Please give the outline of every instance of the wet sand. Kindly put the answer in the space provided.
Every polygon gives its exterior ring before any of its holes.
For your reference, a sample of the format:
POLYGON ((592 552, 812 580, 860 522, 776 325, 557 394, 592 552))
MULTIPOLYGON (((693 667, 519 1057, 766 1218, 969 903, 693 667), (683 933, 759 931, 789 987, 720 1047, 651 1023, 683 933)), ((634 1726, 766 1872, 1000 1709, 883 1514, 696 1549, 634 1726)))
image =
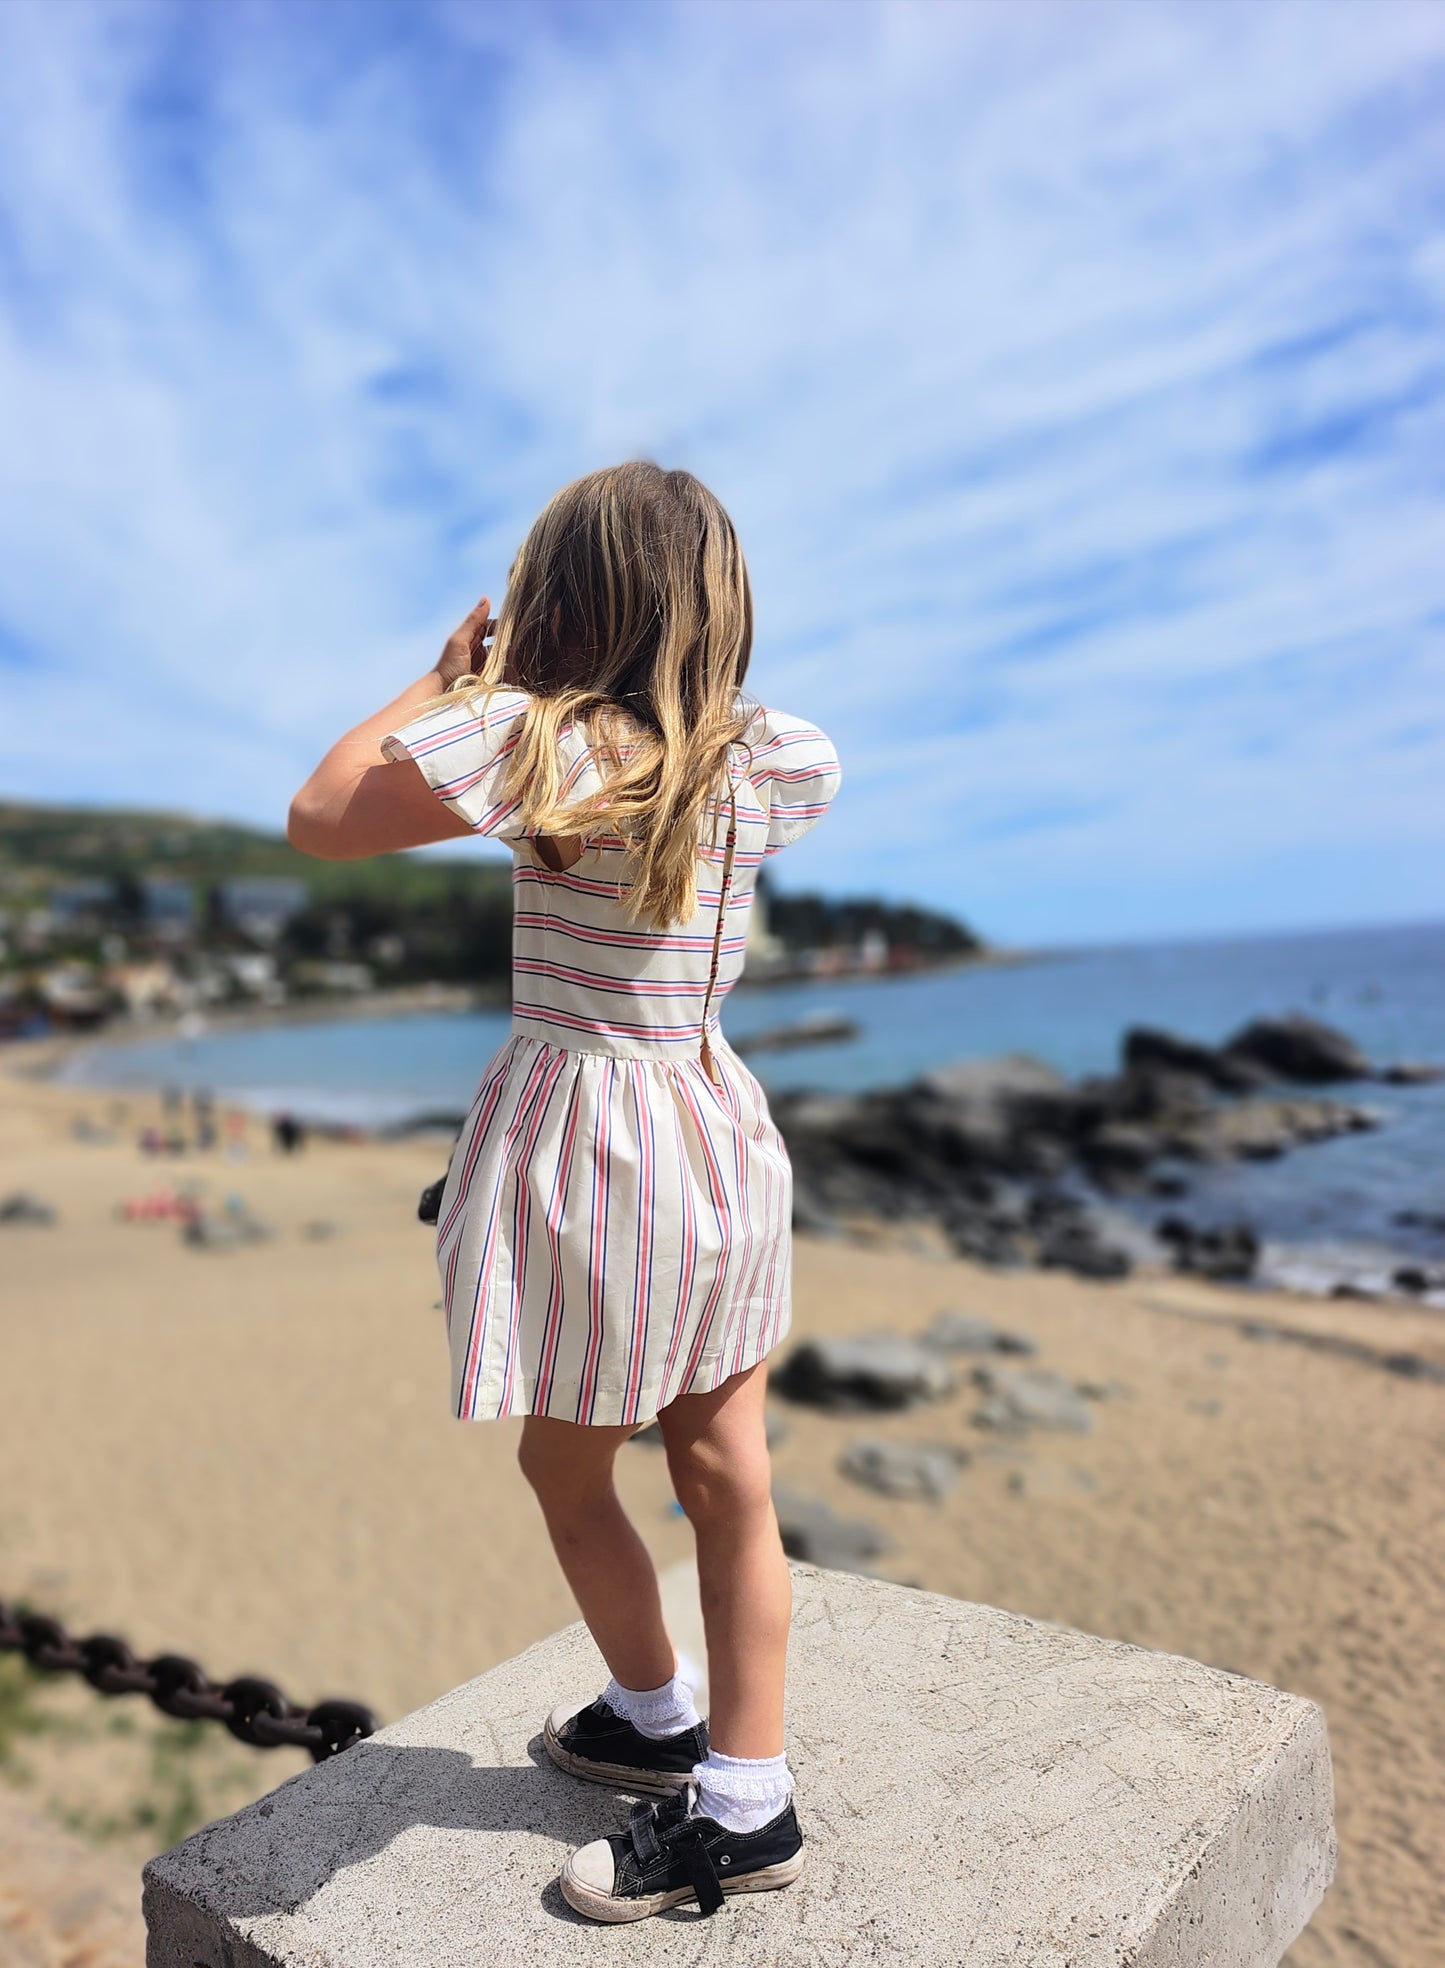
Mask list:
MULTIPOLYGON (((252 1122, 246 1161, 142 1159, 133 1138, 160 1106, 130 1097, 112 1144, 72 1139, 74 1116, 107 1122, 111 1098, 13 1077, 0 1079, 0 1197, 21 1187, 58 1208, 54 1227, 0 1226, 0 1594, 127 1637, 139 1651, 190 1652, 215 1676, 261 1671, 297 1699, 354 1694, 390 1720, 575 1616, 514 1463, 518 1423, 461 1427, 446 1416, 446 1362, 429 1232, 414 1220, 416 1193, 444 1164, 443 1144, 315 1142, 283 1161, 252 1122), (234 1190, 277 1232, 271 1241, 224 1252, 185 1247, 174 1224, 119 1221, 123 1200, 191 1178, 217 1199, 234 1190)), ((1312 1695, 1326 1707, 1337 1762, 1340 1876, 1290 1963, 1433 1968, 1445 1955, 1445 1665, 1438 1639, 1445 1616, 1440 1509, 1445 1389, 1343 1355, 1243 1336, 1237 1321, 1258 1318, 1445 1361, 1445 1322, 1427 1311, 1226 1291, 1154 1275, 1101 1287, 1053 1273, 997 1274, 920 1249, 798 1241, 794 1333, 917 1328, 951 1305, 1028 1332, 1043 1364, 1104 1387, 1091 1433, 997 1442, 973 1426, 968 1384, 931 1407, 875 1420, 785 1409, 778 1477, 890 1532, 889 1576, 1197 1658, 1312 1695), (940 1504, 885 1500, 836 1473, 838 1452, 860 1433, 961 1445, 972 1452, 953 1494, 940 1504)), ((296 1754, 249 1752, 217 1729, 180 1731, 139 1702, 106 1702, 68 1681, 28 1698, 29 1725, 0 1740, 0 1778, 12 1803, 72 1824, 115 1865, 132 1867, 191 1814, 229 1810, 301 1766, 296 1754)), ((622 1487, 661 1564, 689 1553, 659 1453, 639 1444, 622 1457, 622 1487)), ((48 1958, 4 1951, 20 1844, 0 1826, 0 1962, 48 1958)))

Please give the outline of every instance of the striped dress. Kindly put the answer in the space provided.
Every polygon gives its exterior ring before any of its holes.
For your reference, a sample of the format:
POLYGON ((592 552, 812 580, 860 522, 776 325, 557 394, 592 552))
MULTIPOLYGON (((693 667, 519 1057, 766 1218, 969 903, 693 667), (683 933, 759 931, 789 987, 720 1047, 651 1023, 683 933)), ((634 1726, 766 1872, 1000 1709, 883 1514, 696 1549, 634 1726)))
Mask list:
MULTIPOLYGON (((734 867, 708 1032, 720 1084, 705 1072, 698 1053, 721 885, 728 800, 720 801, 700 854, 698 910, 690 922, 662 931, 628 918, 619 898, 630 878, 626 846, 614 833, 592 833, 574 867, 559 873, 545 866, 502 783, 529 704, 522 692, 501 691, 427 712, 385 738, 386 757, 414 760, 435 794, 479 833, 511 842, 514 856, 513 1031, 486 1069, 454 1153, 439 1211, 437 1249, 449 1335, 454 1413, 464 1420, 534 1413, 590 1424, 640 1424, 684 1392, 708 1390, 765 1357, 790 1324, 791 1172, 761 1087, 717 1030, 717 1005, 741 972, 756 874, 765 857, 802 835, 824 812, 840 781, 835 751, 812 724, 760 709, 730 761, 738 816, 734 867)), ((566 726, 560 739, 566 795, 580 800, 599 788, 599 774, 582 729, 566 726)))

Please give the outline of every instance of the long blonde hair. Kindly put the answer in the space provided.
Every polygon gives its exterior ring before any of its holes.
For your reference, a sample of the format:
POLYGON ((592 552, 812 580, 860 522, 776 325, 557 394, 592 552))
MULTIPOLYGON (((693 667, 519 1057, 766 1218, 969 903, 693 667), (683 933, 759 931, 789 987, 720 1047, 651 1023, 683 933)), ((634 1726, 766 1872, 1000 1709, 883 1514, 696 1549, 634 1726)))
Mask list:
POLYGON ((634 859, 627 911, 662 928, 688 920, 697 909, 697 855, 710 802, 726 788, 730 745, 742 737, 752 710, 738 698, 752 651, 752 600, 746 565, 732 522, 719 500, 690 473, 638 460, 591 473, 558 491, 537 519, 515 557, 490 650, 481 669, 452 686, 455 694, 518 687, 533 697, 508 769, 506 792, 519 800, 522 823, 545 834, 573 835, 607 825, 627 841, 634 859), (566 797, 557 738, 568 722, 584 727, 602 776, 602 791, 580 808, 566 797))

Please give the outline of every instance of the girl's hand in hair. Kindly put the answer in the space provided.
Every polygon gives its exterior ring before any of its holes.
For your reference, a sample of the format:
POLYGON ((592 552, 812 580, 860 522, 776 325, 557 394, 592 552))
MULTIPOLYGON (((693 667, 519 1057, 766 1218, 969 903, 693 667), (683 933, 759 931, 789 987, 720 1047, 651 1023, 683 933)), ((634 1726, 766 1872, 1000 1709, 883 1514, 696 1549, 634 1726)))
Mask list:
POLYGON ((450 688, 459 678, 479 672, 486 657, 486 641, 492 630, 489 599, 485 595, 448 639, 435 669, 445 688, 450 688))

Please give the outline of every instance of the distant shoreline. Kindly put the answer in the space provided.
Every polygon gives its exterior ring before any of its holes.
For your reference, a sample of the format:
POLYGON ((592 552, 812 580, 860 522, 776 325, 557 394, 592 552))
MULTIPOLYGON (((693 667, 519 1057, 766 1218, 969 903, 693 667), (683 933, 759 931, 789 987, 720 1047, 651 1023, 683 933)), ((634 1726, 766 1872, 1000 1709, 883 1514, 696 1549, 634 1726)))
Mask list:
POLYGON ((505 1010, 509 1000, 505 988, 434 984, 368 992, 351 999, 336 998, 292 1002, 282 1006, 221 1007, 204 1012, 139 1018, 118 1018, 101 1027, 85 1031, 52 1032, 8 1042, 0 1056, 13 1077, 47 1079, 55 1077, 65 1062, 81 1053, 190 1038, 201 1040, 226 1035, 312 1025, 327 1025, 393 1017, 458 1014, 470 1011, 505 1010))

